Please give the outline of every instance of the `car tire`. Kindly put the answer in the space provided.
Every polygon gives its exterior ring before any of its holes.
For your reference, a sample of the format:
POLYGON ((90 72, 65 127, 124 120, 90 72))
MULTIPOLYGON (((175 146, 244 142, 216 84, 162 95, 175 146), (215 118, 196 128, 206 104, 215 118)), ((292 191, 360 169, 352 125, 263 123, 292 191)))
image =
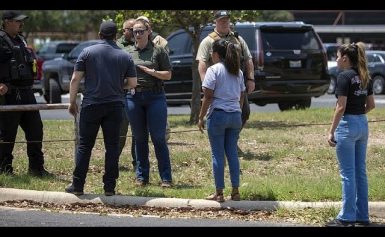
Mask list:
POLYGON ((300 109, 305 109, 310 108, 311 104, 311 98, 305 98, 307 99, 303 99, 298 101, 297 102, 295 106, 295 109, 299 110, 300 109))
POLYGON ((290 102, 280 102, 279 101, 278 106, 280 110, 280 111, 284 111, 291 110, 292 108, 292 103, 290 102))
POLYGON ((56 80, 51 78, 49 81, 48 90, 46 90, 46 92, 44 96, 44 98, 48 104, 56 103, 60 103, 62 102, 61 97, 61 91, 59 85, 56 80))
POLYGON ((375 77, 374 75, 373 82, 373 93, 376 94, 382 94, 384 90, 384 81, 385 83, 384 77, 383 77, 380 75, 376 75, 375 77))
POLYGON ((332 76, 330 82, 329 87, 327 91, 327 94, 335 94, 336 84, 336 78, 332 76))

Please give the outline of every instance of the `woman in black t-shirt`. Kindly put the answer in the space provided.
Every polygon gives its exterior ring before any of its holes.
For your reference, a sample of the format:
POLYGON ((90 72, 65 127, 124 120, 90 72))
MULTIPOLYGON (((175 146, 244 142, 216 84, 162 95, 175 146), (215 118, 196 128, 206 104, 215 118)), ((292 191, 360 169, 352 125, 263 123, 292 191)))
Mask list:
POLYGON ((372 83, 367 66, 364 42, 341 45, 337 52, 337 66, 343 70, 338 76, 337 81, 336 93, 337 101, 332 123, 328 135, 328 141, 329 145, 336 148, 336 152, 339 165, 340 175, 342 179, 342 207, 336 219, 328 223, 327 226, 352 226, 360 224, 363 225, 369 225, 368 196, 368 186, 366 170, 366 154, 368 138, 368 123, 366 114, 375 107, 372 88, 372 83))

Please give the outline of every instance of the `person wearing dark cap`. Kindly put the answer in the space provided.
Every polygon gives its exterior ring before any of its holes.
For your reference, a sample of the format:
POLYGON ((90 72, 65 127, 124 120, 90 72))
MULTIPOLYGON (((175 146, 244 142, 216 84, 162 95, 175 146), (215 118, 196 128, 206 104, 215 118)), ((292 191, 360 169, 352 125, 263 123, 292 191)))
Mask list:
MULTIPOLYGON (((224 38, 237 45, 240 52, 241 66, 245 80, 245 84, 247 89, 247 93, 251 93, 255 89, 254 72, 254 67, 251 54, 246 43, 242 37, 238 35, 238 33, 231 31, 230 26, 230 15, 229 11, 225 10, 214 11, 215 27, 213 32, 203 39, 199 46, 196 58, 198 62, 198 71, 202 82, 205 77, 206 72, 208 67, 212 65, 213 63, 210 56, 212 52, 212 48, 214 41, 224 38)), ((250 106, 248 102, 247 95, 245 95, 242 110, 242 126, 244 126, 246 122, 249 118, 250 112, 250 106)))
MULTIPOLYGON (((28 48, 25 39, 20 33, 23 29, 24 21, 28 16, 21 14, 21 12, 14 10, 5 10, 2 16, 2 28, 0 31, 0 97, 2 97, 3 104, 8 105, 36 104, 36 100, 32 89, 33 81, 36 71, 34 68, 36 62, 28 48)), ((53 176, 44 167, 44 156, 42 151, 43 129, 43 125, 39 111, 15 111, 10 112, 0 112, 0 141, 5 142, 0 144, 0 173, 13 174, 13 169, 12 165, 13 157, 12 153, 19 125, 23 129, 27 143, 27 153, 29 160, 29 167, 28 172, 30 175, 39 177, 46 176, 53 176)))
POLYGON ((79 109, 76 103, 76 96, 78 92, 80 82, 84 77, 84 88, 79 121, 79 143, 76 154, 76 164, 73 173, 73 181, 64 191, 78 195, 82 195, 84 191, 84 187, 92 150, 94 145, 99 128, 102 128, 103 136, 105 147, 105 172, 103 176, 104 190, 106 196, 115 195, 116 181, 119 175, 119 170, 118 166, 119 158, 119 129, 122 118, 122 112, 125 104, 124 89, 132 89, 136 87, 137 82, 135 66, 131 56, 120 48, 116 43, 117 28, 115 23, 111 21, 105 21, 100 26, 99 35, 101 42, 97 44, 84 48, 80 54, 74 66, 74 70, 70 84, 70 104, 68 108, 70 114, 76 116, 79 109))

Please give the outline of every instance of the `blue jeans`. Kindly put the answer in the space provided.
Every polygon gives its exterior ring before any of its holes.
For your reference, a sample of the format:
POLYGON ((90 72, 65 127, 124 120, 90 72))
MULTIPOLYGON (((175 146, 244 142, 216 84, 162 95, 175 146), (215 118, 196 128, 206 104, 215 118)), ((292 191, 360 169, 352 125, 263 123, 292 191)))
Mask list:
POLYGON ((94 147, 95 142, 100 126, 102 129, 105 148, 105 173, 103 176, 104 190, 108 192, 114 191, 116 184, 116 180, 119 175, 118 163, 119 161, 119 136, 120 124, 122 120, 122 113, 124 106, 122 102, 114 102, 109 103, 90 105, 81 108, 79 126, 79 144, 76 156, 76 165, 73 174, 73 184, 76 190, 83 190, 87 173, 88 171, 92 148, 94 147))
POLYGON ((233 188, 239 188, 239 184, 240 168, 237 150, 237 143, 242 125, 241 114, 240 112, 231 112, 231 113, 220 110, 214 110, 207 120, 207 129, 212 152, 212 160, 213 172, 216 189, 224 189, 225 185, 224 180, 224 156, 226 155, 229 167, 231 183, 233 188))
POLYGON ((152 142, 154 146, 156 158, 158 162, 158 170, 162 181, 172 182, 171 168, 168 145, 165 138, 167 118, 167 107, 166 98, 164 92, 155 93, 157 92, 146 91, 148 92, 138 92, 134 95, 128 94, 126 95, 127 103, 127 111, 133 135, 135 138, 135 149, 137 165, 136 174, 137 179, 145 182, 149 182, 149 173, 150 169, 149 158, 149 147, 148 143, 150 134, 152 142))
POLYGON ((340 121, 335 132, 335 137, 337 142, 336 151, 339 164, 340 174, 342 181, 342 208, 337 217, 339 220, 352 222, 357 221, 369 221, 368 204, 368 184, 366 170, 366 154, 368 138, 368 123, 366 115, 353 115, 345 114, 340 121))

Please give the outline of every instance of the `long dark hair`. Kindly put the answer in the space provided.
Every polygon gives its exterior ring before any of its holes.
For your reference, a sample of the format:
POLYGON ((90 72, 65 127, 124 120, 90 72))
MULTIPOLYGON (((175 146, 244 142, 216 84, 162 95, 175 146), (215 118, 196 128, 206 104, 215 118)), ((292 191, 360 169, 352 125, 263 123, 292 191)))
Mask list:
POLYGON ((338 50, 342 56, 346 55, 349 59, 351 63, 353 68, 356 68, 360 77, 361 83, 361 89, 365 89, 367 86, 370 79, 371 79, 367 65, 367 60, 365 52, 365 45, 362 41, 357 43, 345 44, 340 46, 338 50))
POLYGON ((239 47, 238 46, 225 39, 220 39, 215 41, 214 40, 213 48, 213 52, 214 52, 218 53, 219 57, 220 60, 223 61, 225 66, 229 73, 237 76, 239 75, 240 65, 240 58, 237 47, 239 47))

